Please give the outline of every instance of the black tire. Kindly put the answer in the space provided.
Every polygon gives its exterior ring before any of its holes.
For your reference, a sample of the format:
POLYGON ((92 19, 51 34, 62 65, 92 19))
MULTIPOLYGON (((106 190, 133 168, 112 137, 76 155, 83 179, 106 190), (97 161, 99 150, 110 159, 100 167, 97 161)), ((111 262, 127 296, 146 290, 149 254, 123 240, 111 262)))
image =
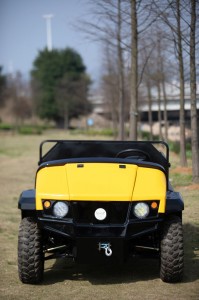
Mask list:
POLYGON ((41 232, 33 218, 28 217, 22 219, 19 229, 18 244, 18 268, 19 276, 20 280, 24 283, 33 284, 39 283, 43 280, 44 264, 44 259, 42 243, 42 237, 41 232))
POLYGON ((180 217, 176 216, 171 216, 165 221, 164 225, 161 242, 160 247, 161 252, 160 255, 160 278, 165 282, 172 283, 181 281, 183 276, 183 262, 184 258, 183 243, 183 236, 182 223, 180 217))

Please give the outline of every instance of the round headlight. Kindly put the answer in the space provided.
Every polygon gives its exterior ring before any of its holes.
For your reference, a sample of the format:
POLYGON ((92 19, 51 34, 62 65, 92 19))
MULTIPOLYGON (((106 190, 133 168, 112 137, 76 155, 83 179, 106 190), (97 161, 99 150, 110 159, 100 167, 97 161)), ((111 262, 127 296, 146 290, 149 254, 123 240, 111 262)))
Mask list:
POLYGON ((95 212, 94 214, 96 219, 100 221, 104 220, 106 218, 107 214, 105 210, 106 209, 100 208, 98 208, 95 212))
POLYGON ((68 214, 69 208, 68 204, 64 202, 56 202, 54 206, 53 207, 53 212, 54 216, 61 218, 65 217, 68 214))
POLYGON ((148 204, 147 204, 143 202, 139 202, 141 203, 137 203, 134 207, 134 215, 138 218, 142 219, 147 217, 149 214, 149 208, 148 204))

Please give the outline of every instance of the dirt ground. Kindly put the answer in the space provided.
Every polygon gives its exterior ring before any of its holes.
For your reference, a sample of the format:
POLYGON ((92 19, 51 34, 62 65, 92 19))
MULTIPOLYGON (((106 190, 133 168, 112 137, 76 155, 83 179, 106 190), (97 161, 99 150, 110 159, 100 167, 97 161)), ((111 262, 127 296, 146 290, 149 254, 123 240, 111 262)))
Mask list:
POLYGON ((185 269, 183 282, 178 284, 167 284, 162 282, 159 278, 159 273, 158 260, 150 258, 134 258, 126 264, 121 266, 109 266, 79 265, 64 260, 50 261, 45 264, 45 269, 44 282, 39 285, 25 285, 20 282, 18 278, 17 263, 17 242, 18 228, 20 220, 20 213, 17 208, 18 198, 22 190, 28 189, 34 187, 34 178, 37 167, 39 143, 43 140, 49 138, 72 138, 77 139, 81 136, 67 136, 64 132, 58 131, 56 132, 47 132, 41 136, 23 136, 0 133, 0 250, 0 299, 43 299, 96 299, 154 299, 172 299, 179 300, 199 299, 199 191, 198 187, 191 189, 188 187, 177 187, 182 194, 185 202, 185 208, 183 220, 184 225, 185 253, 185 269))

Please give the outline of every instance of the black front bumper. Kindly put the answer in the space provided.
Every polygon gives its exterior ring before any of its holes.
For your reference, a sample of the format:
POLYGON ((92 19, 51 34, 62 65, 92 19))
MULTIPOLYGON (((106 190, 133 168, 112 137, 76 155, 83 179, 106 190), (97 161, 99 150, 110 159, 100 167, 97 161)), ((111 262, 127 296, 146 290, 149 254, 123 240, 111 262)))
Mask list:
POLYGON ((113 225, 109 224, 77 224, 70 220, 65 221, 38 216, 39 224, 48 236, 54 237, 58 242, 61 238, 62 242, 71 245, 71 255, 78 263, 100 263, 117 262, 121 263, 128 259, 130 253, 134 251, 137 246, 141 247, 146 246, 155 247, 154 241, 154 237, 159 231, 163 218, 160 217, 148 220, 129 220, 124 224, 117 224, 113 225), (111 256, 106 255, 105 249, 99 246, 103 244, 109 245, 112 252, 111 256))
POLYGON ((158 230, 159 224, 163 221, 163 217, 160 217, 142 220, 129 220, 123 224, 78 224, 73 222, 72 219, 66 220, 59 219, 55 218, 44 217, 40 215, 38 215, 39 224, 43 229, 47 231, 66 238, 68 239, 75 240, 79 238, 121 238, 129 240, 139 237, 147 235, 158 230))

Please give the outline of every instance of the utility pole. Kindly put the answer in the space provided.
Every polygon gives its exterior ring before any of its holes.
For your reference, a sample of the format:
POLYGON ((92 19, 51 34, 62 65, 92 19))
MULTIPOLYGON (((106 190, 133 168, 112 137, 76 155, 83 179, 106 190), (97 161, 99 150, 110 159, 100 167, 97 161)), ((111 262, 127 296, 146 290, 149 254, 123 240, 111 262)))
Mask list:
POLYGON ((48 15, 43 15, 43 17, 46 21, 46 25, 47 39, 47 47, 48 51, 52 51, 52 38, 51 23, 51 19, 55 16, 51 14, 46 14, 48 15))

